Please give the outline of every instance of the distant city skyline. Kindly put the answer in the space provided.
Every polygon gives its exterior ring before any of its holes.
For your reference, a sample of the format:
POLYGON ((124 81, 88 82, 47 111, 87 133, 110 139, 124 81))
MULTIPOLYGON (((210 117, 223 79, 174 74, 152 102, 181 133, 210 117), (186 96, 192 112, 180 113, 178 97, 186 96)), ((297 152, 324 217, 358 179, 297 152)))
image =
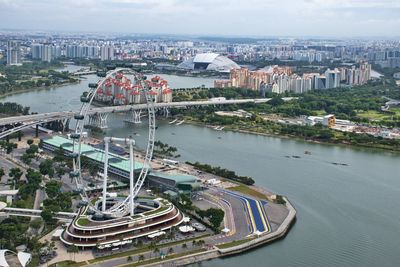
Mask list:
POLYGON ((396 0, 290 0, 275 1, 271 0, 137 0, 72 0, 68 1, 54 0, 0 0, 0 29, 10 29, 81 32, 159 34, 233 36, 309 36, 332 37, 381 37, 400 36, 400 1, 396 0))

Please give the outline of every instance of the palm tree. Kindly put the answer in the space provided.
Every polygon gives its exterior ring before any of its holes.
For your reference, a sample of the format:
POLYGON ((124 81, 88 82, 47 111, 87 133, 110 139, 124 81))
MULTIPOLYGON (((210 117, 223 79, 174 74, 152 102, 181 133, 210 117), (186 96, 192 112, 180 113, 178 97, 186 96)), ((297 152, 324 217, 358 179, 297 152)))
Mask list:
POLYGON ((69 247, 68 250, 70 251, 67 251, 73 254, 73 259, 75 262, 75 253, 78 253, 79 252, 79 248, 75 245, 73 245, 69 247))
POLYGON ((48 246, 49 250, 52 251, 54 250, 56 246, 54 241, 51 241, 48 246))
POLYGON ((157 255, 160 251, 158 247, 155 247, 153 251, 153 253, 155 254, 155 258, 157 255))
POLYGON ((128 256, 127 258, 127 262, 132 262, 133 260, 132 256, 128 256))
POLYGON ((170 254, 174 253, 174 250, 171 246, 168 250, 168 254, 170 254))
POLYGON ((140 261, 144 261, 145 258, 144 255, 139 255, 138 259, 139 263, 140 261))
POLYGON ((205 245, 205 241, 201 239, 202 240, 198 240, 197 243, 197 245, 200 247, 205 245))
POLYGON ((182 244, 182 249, 187 249, 187 244, 185 243, 182 244))
POLYGON ((99 250, 100 242, 96 242, 96 246, 97 250, 99 250))
POLYGON ((197 244, 196 240, 193 240, 192 243, 192 247, 198 246, 197 245, 197 244))

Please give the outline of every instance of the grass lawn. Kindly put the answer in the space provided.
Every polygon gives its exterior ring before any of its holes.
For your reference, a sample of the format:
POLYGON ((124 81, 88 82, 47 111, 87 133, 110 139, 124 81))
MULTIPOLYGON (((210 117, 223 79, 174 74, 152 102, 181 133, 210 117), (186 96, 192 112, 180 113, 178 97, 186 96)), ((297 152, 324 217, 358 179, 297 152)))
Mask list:
MULTIPOLYGON (((390 118, 392 116, 389 114, 384 112, 380 112, 375 110, 370 110, 368 111, 361 111, 357 112, 357 116, 361 118, 366 118, 370 120, 382 120, 386 118, 390 118)), ((393 111, 395 109, 390 109, 390 111, 393 111)))
POLYGON ((86 226, 90 223, 89 219, 85 218, 79 218, 76 223, 81 226, 86 226))
POLYGON ((50 267, 77 267, 84 266, 87 264, 84 262, 79 262, 81 263, 72 261, 67 260, 69 261, 64 261, 60 262, 50 265, 50 267))
POLYGON ((317 116, 323 116, 327 115, 326 111, 324 110, 314 110, 312 111, 317 113, 317 116))
POLYGON ((239 185, 237 186, 226 188, 233 191, 235 191, 251 196, 262 199, 266 199, 267 198, 266 195, 251 188, 245 185, 239 185))
POLYGON ((154 210, 148 211, 143 213, 143 215, 147 216, 152 215, 158 213, 160 213, 167 210, 170 207, 164 206, 162 206, 154 210))

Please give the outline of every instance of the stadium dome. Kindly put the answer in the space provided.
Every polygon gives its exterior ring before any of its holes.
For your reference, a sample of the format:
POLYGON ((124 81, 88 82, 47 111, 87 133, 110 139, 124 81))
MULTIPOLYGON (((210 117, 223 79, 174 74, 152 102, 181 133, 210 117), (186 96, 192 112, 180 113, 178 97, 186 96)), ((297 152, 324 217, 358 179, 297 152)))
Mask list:
POLYGON ((224 56, 214 53, 201 53, 190 59, 185 61, 178 65, 178 68, 189 70, 196 70, 200 71, 202 70, 222 72, 230 72, 231 69, 238 69, 241 67, 230 59, 224 56))

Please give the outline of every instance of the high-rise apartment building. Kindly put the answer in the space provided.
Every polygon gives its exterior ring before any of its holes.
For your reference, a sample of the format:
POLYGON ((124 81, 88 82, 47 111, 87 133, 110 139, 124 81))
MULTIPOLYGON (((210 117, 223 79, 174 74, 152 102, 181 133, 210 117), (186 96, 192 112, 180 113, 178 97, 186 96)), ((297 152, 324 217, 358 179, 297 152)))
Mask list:
POLYGON ((336 67, 333 71, 328 68, 329 69, 325 71, 325 79, 326 77, 325 89, 334 88, 336 88, 340 86, 341 76, 340 77, 341 73, 336 67))
POLYGON ((100 57, 102 61, 107 60, 113 60, 114 58, 114 47, 109 45, 104 45, 106 46, 102 46, 101 49, 100 57))
POLYGON ((21 65, 21 59, 20 42, 18 41, 8 41, 7 44, 7 65, 21 65))
POLYGON ((32 44, 31 47, 31 55, 32 59, 42 59, 42 56, 43 44, 32 44))

